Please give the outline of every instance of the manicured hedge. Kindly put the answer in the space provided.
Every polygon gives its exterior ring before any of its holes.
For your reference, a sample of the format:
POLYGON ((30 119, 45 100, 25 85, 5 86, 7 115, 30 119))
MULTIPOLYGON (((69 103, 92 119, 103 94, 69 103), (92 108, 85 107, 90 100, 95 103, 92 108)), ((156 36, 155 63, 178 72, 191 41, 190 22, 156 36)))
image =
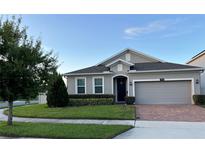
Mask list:
POLYGON ((115 98, 115 96, 111 94, 72 94, 74 95, 69 94, 69 98, 115 98))
POLYGON ((115 96, 113 95, 103 95, 105 94, 99 95, 88 94, 84 95, 69 95, 69 104, 73 106, 91 105, 110 105, 114 104, 115 96))
POLYGON ((196 105, 205 105, 205 95, 193 95, 193 99, 196 105))
POLYGON ((133 105, 135 101, 135 97, 131 96, 126 96, 125 99, 126 104, 132 105, 132 103, 133 105))

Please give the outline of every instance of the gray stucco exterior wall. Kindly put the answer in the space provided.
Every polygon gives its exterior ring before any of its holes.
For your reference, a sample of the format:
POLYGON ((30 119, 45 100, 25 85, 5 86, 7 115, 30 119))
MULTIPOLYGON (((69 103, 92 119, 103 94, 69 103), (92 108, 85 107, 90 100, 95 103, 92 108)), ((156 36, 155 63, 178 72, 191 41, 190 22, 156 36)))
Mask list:
POLYGON ((67 78, 67 88, 68 94, 76 94, 76 79, 78 78, 82 78, 80 77, 86 78, 86 94, 93 94, 93 78, 98 77, 103 77, 104 79, 104 94, 112 94, 111 86, 112 82, 111 77, 112 79, 112 75, 82 75, 78 76, 71 76, 67 78))
MULTIPOLYGON (((182 80, 193 79, 193 92, 196 94, 200 94, 200 77, 200 73, 197 71, 191 71, 193 72, 187 71, 183 71, 185 72, 168 72, 152 73, 141 73, 133 74, 129 74, 129 81, 133 83, 133 80, 148 80, 164 78, 166 82, 167 79, 178 80, 182 80), (199 82, 198 84, 196 84, 196 80, 198 80, 199 82)), ((133 91, 133 87, 134 85, 130 86, 129 87, 129 92, 130 96, 134 96, 133 91)))
POLYGON ((130 73, 122 72, 114 73, 111 75, 93 75, 81 76, 69 77, 67 80, 67 89, 69 94, 76 94, 76 92, 75 79, 79 77, 85 77, 86 79, 86 93, 89 94, 93 94, 93 81, 92 83, 93 77, 104 77, 104 94, 113 94, 113 77, 116 76, 124 75, 128 77, 128 81, 127 87, 129 97, 130 96, 134 96, 133 91, 133 81, 136 80, 148 80, 164 78, 165 80, 168 79, 179 80, 193 79, 193 90, 195 94, 200 94, 200 77, 200 73, 197 71, 191 71, 193 72, 187 71, 183 71, 185 72, 168 72, 148 73, 130 73), (198 84, 196 84, 196 80, 198 80, 199 82, 198 84))
MULTIPOLYGON (((115 79, 119 76, 123 76, 127 78, 126 82, 126 89, 127 93, 125 93, 129 96, 135 96, 135 82, 147 82, 151 81, 160 82, 160 80, 169 81, 178 81, 176 82, 175 82, 175 86, 171 86, 177 90, 177 89, 180 85, 178 87, 177 82, 183 81, 188 81, 186 87, 189 87, 188 92, 190 90, 192 95, 195 94, 200 94, 201 89, 200 88, 201 81, 200 78, 200 70, 179 70, 181 69, 173 70, 171 71, 170 69, 162 71, 163 70, 151 70, 147 72, 136 72, 139 71, 133 72, 129 72, 131 63, 139 63, 154 62, 158 60, 151 59, 148 57, 143 56, 139 54, 134 54, 130 52, 130 56, 126 55, 127 53, 120 54, 117 56, 113 58, 111 58, 107 60, 103 63, 101 64, 105 65, 109 64, 110 72, 103 72, 100 74, 83 74, 73 75, 67 76, 67 90, 69 94, 77 94, 76 91, 77 91, 76 80, 78 78, 85 78, 86 80, 86 94, 94 94, 94 90, 93 79, 96 77, 103 77, 104 83, 104 94, 116 94, 117 89, 116 86, 118 84, 115 79), (118 59, 122 59, 119 61, 114 61, 118 59)), ((183 94, 183 90, 179 90, 182 92, 183 94)), ((205 80, 201 82, 203 83, 205 80)), ((168 82, 167 85, 169 84, 168 82)))

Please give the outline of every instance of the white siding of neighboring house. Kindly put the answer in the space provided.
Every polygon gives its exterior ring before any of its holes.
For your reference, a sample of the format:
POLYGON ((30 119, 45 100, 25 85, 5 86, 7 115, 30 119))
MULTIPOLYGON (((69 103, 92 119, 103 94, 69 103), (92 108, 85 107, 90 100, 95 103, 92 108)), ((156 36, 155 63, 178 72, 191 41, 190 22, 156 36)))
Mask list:
POLYGON ((46 101, 47 97, 45 93, 40 93, 38 97, 39 104, 46 104, 47 103, 47 99, 46 101))
MULTIPOLYGON (((38 96, 38 100, 39 104, 46 104, 47 102, 47 98, 46 93, 40 93, 38 96)), ((67 88, 67 83, 66 80, 67 82, 66 78, 62 77, 64 82, 67 88)))

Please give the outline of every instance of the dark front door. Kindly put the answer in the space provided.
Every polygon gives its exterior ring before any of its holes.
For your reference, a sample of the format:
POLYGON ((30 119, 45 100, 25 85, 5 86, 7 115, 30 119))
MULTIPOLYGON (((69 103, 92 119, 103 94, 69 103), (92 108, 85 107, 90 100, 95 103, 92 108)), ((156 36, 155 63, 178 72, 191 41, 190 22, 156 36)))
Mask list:
POLYGON ((117 101, 125 101, 126 91, 126 78, 117 78, 117 101))

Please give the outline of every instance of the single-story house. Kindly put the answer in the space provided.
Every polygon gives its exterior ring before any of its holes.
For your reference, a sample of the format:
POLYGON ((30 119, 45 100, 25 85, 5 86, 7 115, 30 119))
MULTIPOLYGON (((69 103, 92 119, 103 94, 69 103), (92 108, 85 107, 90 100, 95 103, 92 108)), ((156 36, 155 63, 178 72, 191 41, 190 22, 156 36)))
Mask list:
POLYGON ((167 62, 153 57, 132 49, 125 49, 119 53, 93 66, 70 72, 64 74, 67 80, 67 90, 69 94, 77 94, 81 95, 90 94, 114 94, 116 98, 116 102, 120 103, 125 101, 125 96, 135 96, 135 104, 193 104, 192 95, 196 94, 200 94, 200 75, 203 71, 203 68, 195 66, 185 65, 167 62))
MULTIPOLYGON (((205 50, 203 51, 191 58, 192 59, 188 61, 187 64, 195 66, 197 66, 205 68, 205 50)), ((201 73, 201 94, 205 94, 205 73, 201 73)))

